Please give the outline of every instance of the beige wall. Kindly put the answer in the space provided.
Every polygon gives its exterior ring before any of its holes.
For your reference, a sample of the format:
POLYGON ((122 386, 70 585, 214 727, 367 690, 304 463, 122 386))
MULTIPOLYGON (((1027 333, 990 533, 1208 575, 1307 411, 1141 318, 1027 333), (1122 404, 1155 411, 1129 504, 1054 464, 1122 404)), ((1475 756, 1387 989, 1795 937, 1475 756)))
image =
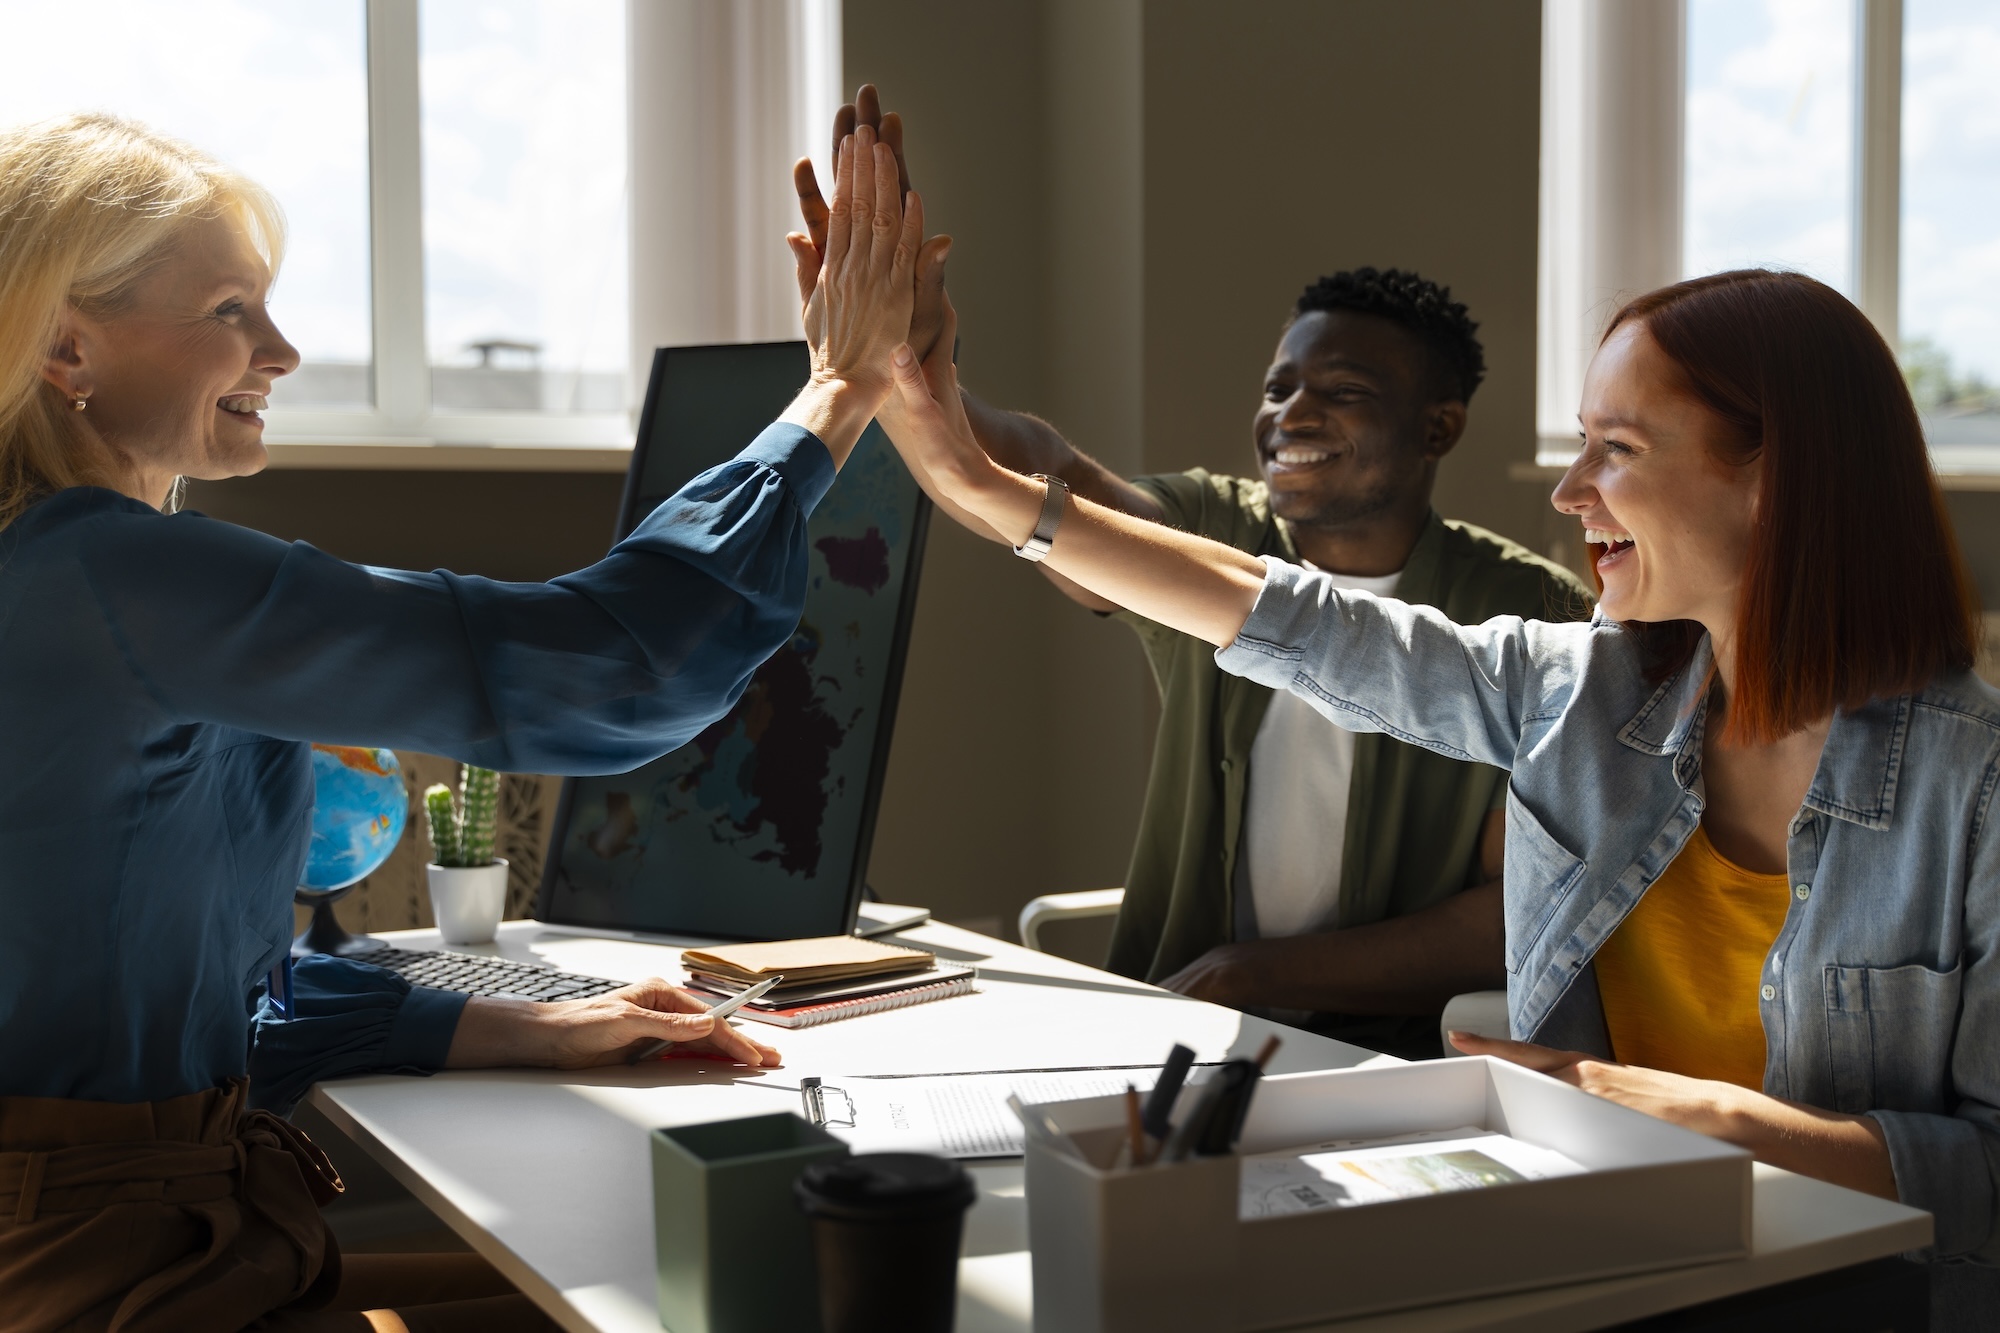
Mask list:
POLYGON ((1437 498, 1441 511, 1534 539, 1541 516, 1533 489, 1507 481, 1507 468, 1533 454, 1540 42, 1540 0, 1270 0, 1224 7, 1195 0, 1154 0, 1146 6, 1146 463, 1155 469, 1248 466, 1250 415, 1280 325, 1297 291, 1319 274, 1365 265, 1413 268, 1450 288, 1479 322, 1489 367, 1461 446, 1443 466, 1437 498))
MULTIPOLYGON (((1249 6, 1194 0, 1058 0, 941 7, 914 0, 845 0, 848 85, 871 79, 907 118, 913 175, 937 227, 957 237, 948 281, 964 322, 960 368, 967 383, 992 401, 1045 415, 1085 448, 1125 471, 1245 467, 1261 374, 1292 298, 1317 274, 1366 263, 1414 267, 1452 286, 1482 322, 1491 369, 1465 442, 1445 467, 1441 506, 1545 546, 1538 488, 1507 481, 1507 466, 1532 457, 1539 62, 1539 0, 1264 0, 1249 6)), ((1151 681, 1129 635, 1060 601, 1002 552, 954 538, 927 572, 904 708, 916 734, 899 736, 875 873, 883 892, 1008 917, 1033 893, 1118 883, 1136 820, 1154 716, 1151 681)))
POLYGON ((304 540, 341 558, 396 568, 442 569, 506 580, 544 580, 599 559, 610 544, 623 480, 622 475, 506 472, 501 473, 283 469, 220 483, 190 483, 188 507, 290 540, 304 540))

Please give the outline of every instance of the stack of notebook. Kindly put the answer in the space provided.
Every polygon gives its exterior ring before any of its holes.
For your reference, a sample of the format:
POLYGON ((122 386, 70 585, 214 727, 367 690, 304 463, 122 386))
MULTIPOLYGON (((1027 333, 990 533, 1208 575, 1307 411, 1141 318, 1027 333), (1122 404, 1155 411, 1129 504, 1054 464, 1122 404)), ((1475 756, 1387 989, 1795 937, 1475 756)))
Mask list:
POLYGON ((737 1010, 744 1017, 785 1027, 803 1027, 969 993, 977 974, 973 968, 948 964, 940 966, 930 951, 851 936, 831 937, 719 946, 684 951, 681 958, 692 988, 724 999, 777 974, 785 979, 767 994, 737 1010))

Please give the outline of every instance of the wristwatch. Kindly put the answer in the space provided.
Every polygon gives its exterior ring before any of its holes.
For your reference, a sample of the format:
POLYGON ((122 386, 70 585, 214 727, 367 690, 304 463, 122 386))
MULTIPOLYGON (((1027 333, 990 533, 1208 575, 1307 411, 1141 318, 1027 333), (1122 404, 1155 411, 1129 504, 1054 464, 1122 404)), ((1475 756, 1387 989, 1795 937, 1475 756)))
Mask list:
POLYGON ((1066 483, 1054 476, 1039 473, 1030 475, 1046 484, 1045 498, 1035 527, 1027 542, 1012 549, 1019 557, 1038 564, 1045 559, 1051 550, 1070 490, 1066 483))

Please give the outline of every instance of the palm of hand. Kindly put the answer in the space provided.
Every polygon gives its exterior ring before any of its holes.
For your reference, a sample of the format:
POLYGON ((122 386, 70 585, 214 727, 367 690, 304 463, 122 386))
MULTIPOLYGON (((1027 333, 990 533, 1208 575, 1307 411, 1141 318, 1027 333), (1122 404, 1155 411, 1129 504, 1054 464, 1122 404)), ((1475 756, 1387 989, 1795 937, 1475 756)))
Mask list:
POLYGON ((922 234, 922 201, 914 192, 902 196, 894 155, 869 126, 861 126, 840 144, 833 202, 827 213, 823 248, 802 235, 791 238, 798 261, 803 324, 811 350, 814 378, 871 386, 886 396, 891 385, 890 356, 908 339, 914 302, 914 275, 922 234))

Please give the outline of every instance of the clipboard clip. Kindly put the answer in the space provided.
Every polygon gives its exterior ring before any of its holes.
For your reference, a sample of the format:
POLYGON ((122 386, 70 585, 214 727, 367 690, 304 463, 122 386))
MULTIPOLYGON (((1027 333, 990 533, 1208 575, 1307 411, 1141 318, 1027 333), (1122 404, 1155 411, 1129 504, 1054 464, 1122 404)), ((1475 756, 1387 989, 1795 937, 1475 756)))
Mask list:
POLYGON ((812 1124, 823 1127, 833 1125, 849 1128, 855 1127, 855 1111, 851 1096, 843 1088, 826 1086, 818 1076, 809 1076, 801 1079, 800 1089, 806 1117, 812 1124), (838 1095, 845 1107, 844 1118, 831 1118, 827 1110, 828 1095, 838 1095))
POLYGON ((270 1009, 282 1021, 290 1021, 295 1015, 295 1004, 293 980, 293 959, 288 951, 271 970, 266 979, 266 994, 270 1009))

